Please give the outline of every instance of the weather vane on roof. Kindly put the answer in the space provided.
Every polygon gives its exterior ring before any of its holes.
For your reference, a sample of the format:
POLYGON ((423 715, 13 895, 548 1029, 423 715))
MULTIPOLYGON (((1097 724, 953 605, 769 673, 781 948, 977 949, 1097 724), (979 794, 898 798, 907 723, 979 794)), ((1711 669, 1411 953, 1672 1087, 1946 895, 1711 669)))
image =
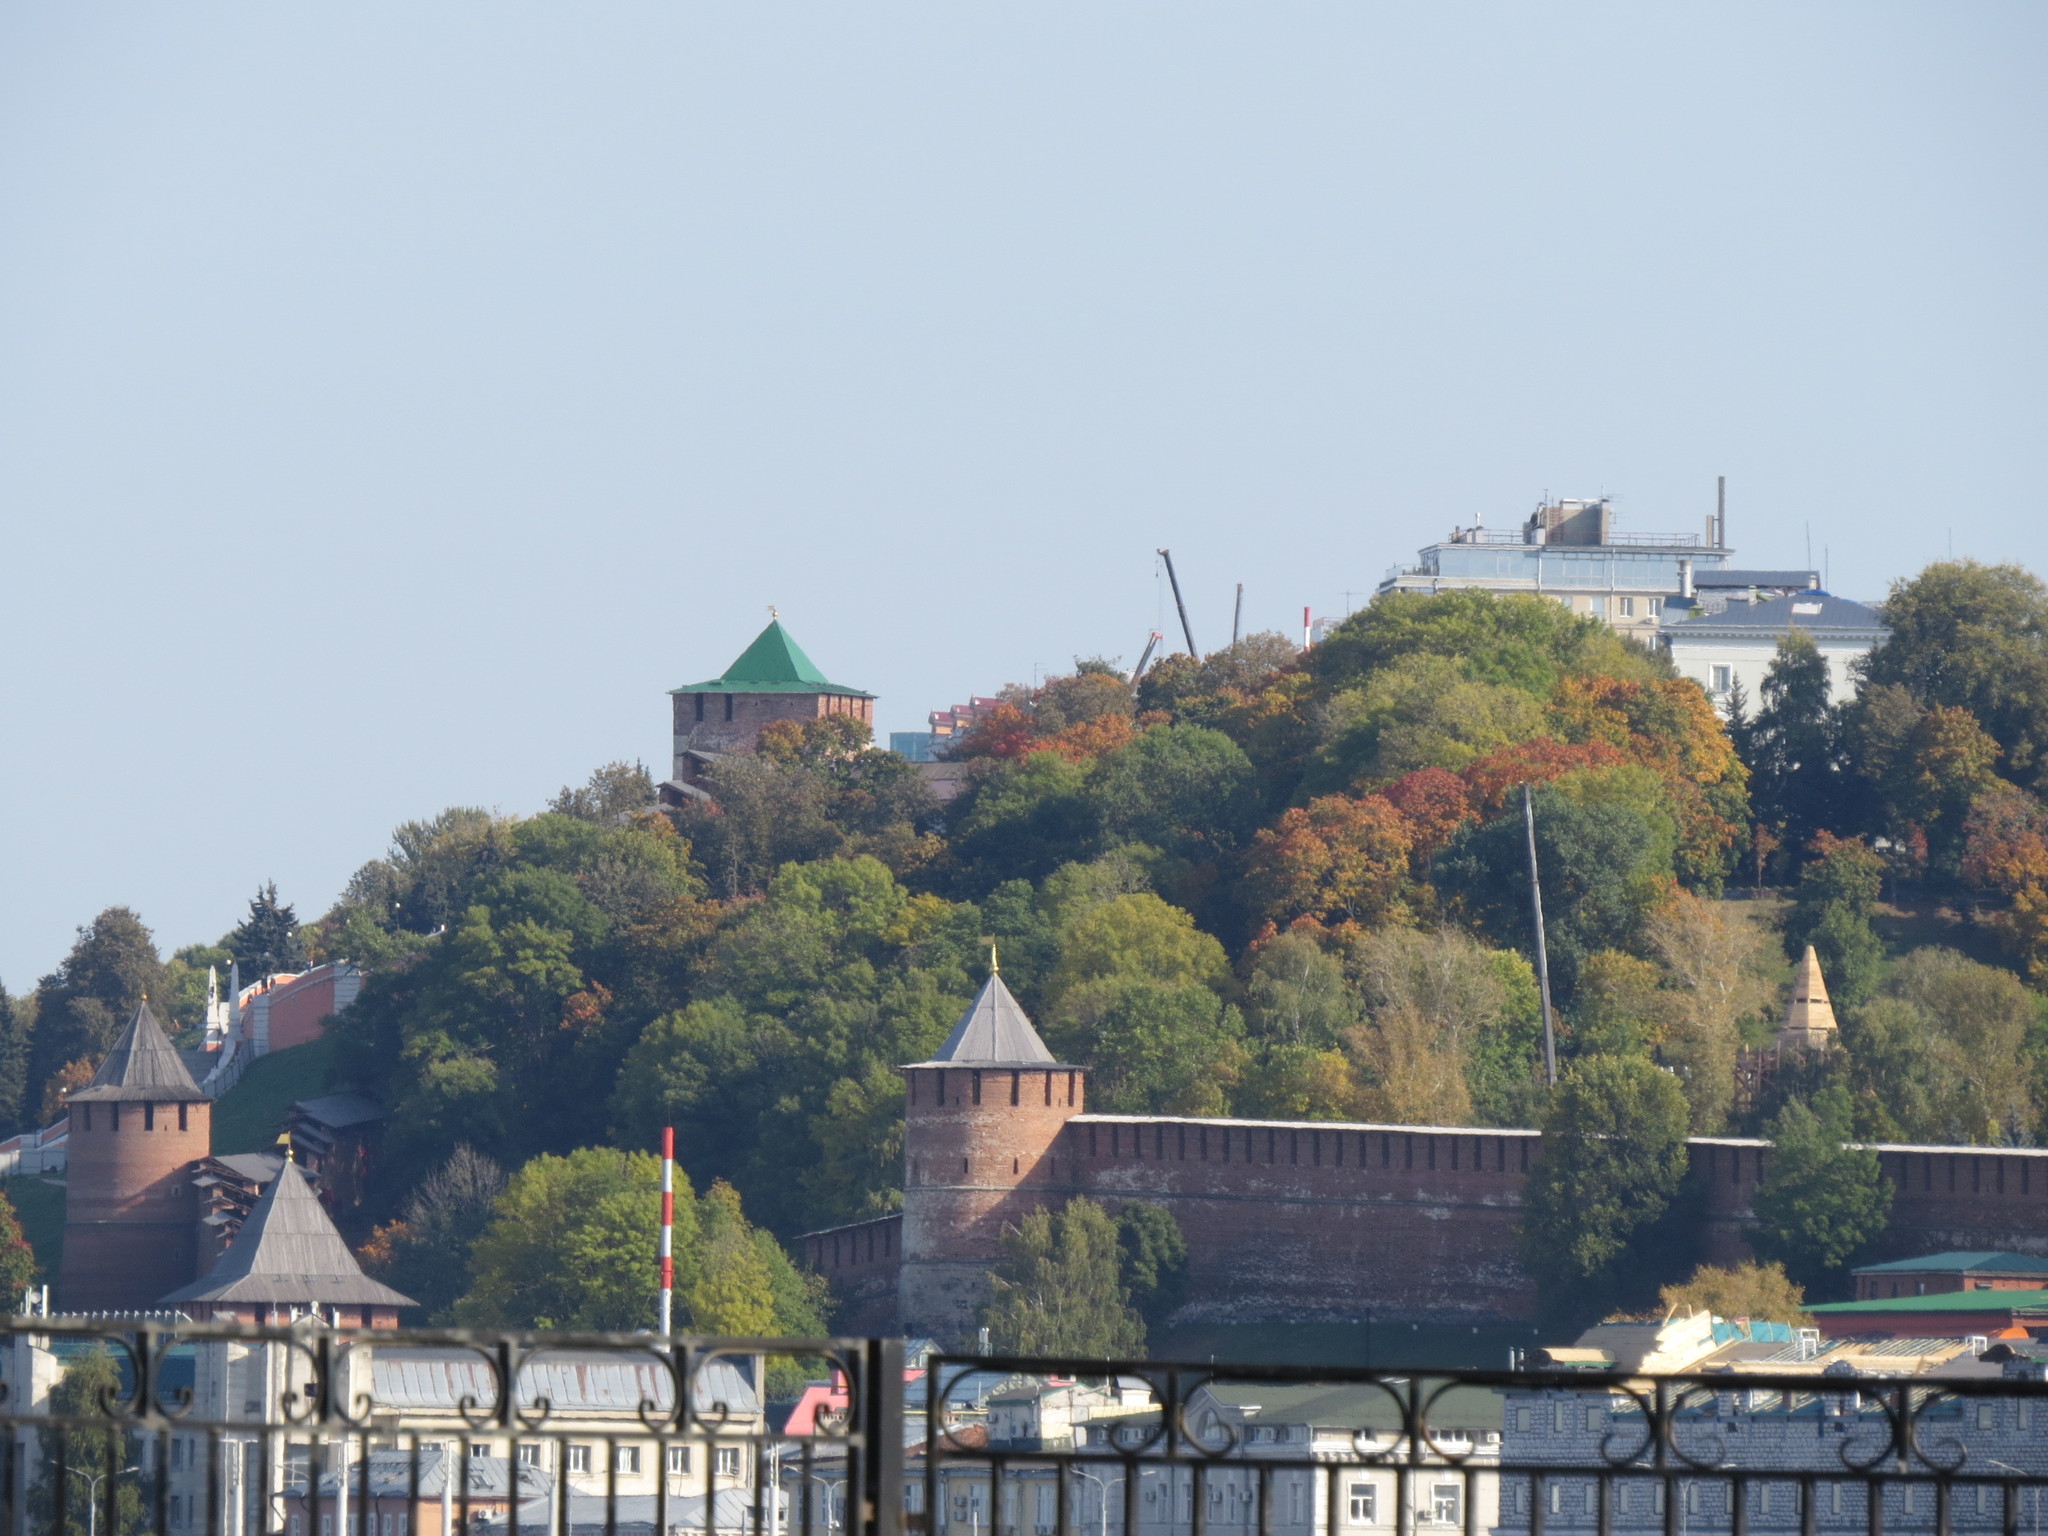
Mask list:
POLYGON ((779 613, 776 605, 772 604, 768 606, 772 621, 779 620, 779 613))

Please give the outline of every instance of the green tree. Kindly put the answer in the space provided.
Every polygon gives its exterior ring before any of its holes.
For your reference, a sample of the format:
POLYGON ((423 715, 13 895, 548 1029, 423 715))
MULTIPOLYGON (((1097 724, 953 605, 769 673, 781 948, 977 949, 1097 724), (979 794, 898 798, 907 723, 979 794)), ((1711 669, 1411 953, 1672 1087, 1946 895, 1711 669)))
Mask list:
MULTIPOLYGON (((1647 911, 1670 889, 1671 871, 1668 855, 1660 860, 1656 831, 1640 812, 1622 804, 1578 804, 1554 788, 1536 789, 1533 802, 1553 986, 1561 999, 1568 1000, 1587 956, 1602 948, 1632 948, 1647 911)), ((1434 877, 1439 890, 1458 904, 1487 938, 1502 946, 1533 953, 1524 820, 1517 812, 1460 832, 1435 860, 1434 877)))
POLYGON ((1264 1040, 1329 1048, 1338 1045, 1362 1012, 1360 997, 1347 981, 1341 962, 1306 934, 1282 933, 1265 943, 1252 958, 1251 977, 1247 989, 1249 1026, 1255 1035, 1264 1040))
POLYGON ((1099 813, 1089 791, 1089 766, 1051 751, 1037 751, 1018 761, 990 761, 976 786, 952 805, 950 847, 965 891, 978 895, 1009 879, 1040 880, 1063 864, 1089 859, 1100 847, 1099 813))
POLYGON ((1540 1060, 1541 1026, 1536 977, 1528 962, 1512 950, 1490 949, 1458 930, 1446 927, 1433 930, 1389 928, 1354 939, 1346 949, 1345 965, 1369 1011, 1368 1027, 1349 1032, 1346 1045, 1368 1079, 1370 1110, 1401 1123, 1444 1123, 1433 1112, 1448 1108, 1487 1125, 1528 1125, 1541 1114, 1534 1077, 1540 1060), (1426 1088, 1433 1079, 1443 1085, 1433 1093, 1426 1088))
POLYGON ((1186 1288, 1189 1249, 1174 1215, 1164 1207, 1140 1201, 1126 1201, 1117 1213, 1116 1224, 1122 1256, 1120 1275, 1133 1305, 1150 1327, 1162 1326, 1180 1304, 1186 1288))
POLYGON ((1862 667, 1867 684, 1901 686, 1924 708, 1948 706, 1968 711, 1992 735, 2002 753, 2000 771, 2038 794, 2048 789, 2048 589, 2036 576, 2013 564, 1986 566, 1967 560, 1933 563, 1914 578, 1895 582, 1884 606, 1888 637, 1866 657, 1862 667))
POLYGON ((1631 1282, 1630 1247, 1665 1211, 1678 1191, 1686 1168, 1687 1105, 1676 1079, 1641 1057, 1597 1055, 1575 1059, 1563 1072, 1543 1126, 1542 1155, 1526 1186, 1520 1246, 1546 1306, 1559 1314, 1597 1316, 1631 1282))
MULTIPOLYGON (((494 1217, 473 1248, 470 1291, 455 1306, 455 1317, 463 1325, 624 1331, 653 1325, 658 1287, 654 1240, 660 1213, 660 1163, 652 1154, 584 1147, 563 1158, 544 1154, 519 1169, 495 1204, 494 1217)), ((675 1245, 678 1292, 687 1295, 698 1279, 697 1209, 687 1178, 677 1171, 675 1245)))
POLYGON ((1678 1075, 1689 1101, 1693 1134, 1710 1135, 1723 1131, 1732 1101, 1735 1064, 1743 1023, 1763 1011, 1775 998, 1775 987, 1767 975, 1769 944, 1762 931, 1736 906, 1681 891, 1651 912, 1644 934, 1664 973, 1664 992, 1660 1000, 1664 1027, 1658 1059, 1678 1075))
POLYGON ((306 952, 293 906, 279 902, 275 881, 267 881, 250 900, 247 916, 223 940, 223 944, 240 963, 245 978, 254 980, 270 974, 304 970, 306 952))
POLYGON ((74 1061, 96 1065, 145 996, 163 991, 164 970, 150 931, 127 907, 109 907, 78 932, 78 938, 58 970, 40 980, 35 1001, 35 1022, 29 1045, 26 1099, 40 1105, 49 1081, 74 1061))
POLYGON ((1124 1251, 1116 1222, 1094 1201, 1077 1196, 1056 1213, 1034 1209, 1005 1238, 1006 1259, 992 1276, 993 1296, 982 1317, 996 1352, 1040 1356, 1132 1357, 1143 1352, 1146 1330, 1123 1281, 1124 1251))
POLYGON ((1227 1113, 1230 1093, 1247 1066, 1241 1013, 1206 987, 1191 981, 1159 981, 1135 974, 1089 981, 1065 993, 1048 1032, 1053 1049, 1063 1058, 1091 1065, 1091 1101, 1111 1112, 1216 1115, 1227 1113))
POLYGON ((1877 1114, 1873 1127, 1889 1139, 1941 1144, 2025 1144, 2040 1114, 2024 1051, 2040 1016, 2038 1000, 2008 971, 1974 962, 1951 950, 1931 946, 1910 953, 1896 964, 1881 993, 1848 1015, 1843 1028, 1851 1076, 1877 1114))
POLYGON ((1842 799, 1837 753, 1838 715, 1831 703, 1828 665, 1811 636, 1796 628, 1782 638, 1762 684, 1760 710, 1745 731, 1744 760, 1751 771, 1750 792, 1754 816, 1774 828, 1787 847, 1804 848, 1818 831, 1837 823, 1842 799))
POLYGON ((1798 959, 1807 943, 1814 947, 1828 981, 1831 996, 1850 1008, 1870 994, 1883 965, 1883 949, 1870 922, 1882 887, 1883 865, 1878 855, 1858 839, 1837 839, 1821 832, 1811 845, 1812 856, 1801 871, 1796 902, 1785 923, 1785 949, 1788 957, 1798 959))
POLYGON ((1752 1207, 1758 1222, 1749 1234, 1751 1245, 1763 1261, 1780 1263, 1792 1278, 1809 1287, 1833 1279, 1886 1228, 1893 1193, 1874 1150, 1850 1145, 1852 1108, 1847 1092, 1836 1086, 1817 1093, 1811 1106, 1796 1100, 1787 1103, 1767 1128, 1772 1150, 1752 1207))
POLYGON ((1463 659, 1431 654, 1405 656, 1332 697, 1321 715, 1322 739, 1304 778, 1304 792, 1311 794, 1358 790, 1430 767, 1461 771, 1486 752, 1542 734, 1545 723, 1542 702, 1520 687, 1468 679, 1463 659))
POLYGON ((25 1000, 15 1000, 0 984, 0 1134, 10 1135, 22 1129, 28 1117, 25 1101, 29 1060, 30 1032, 29 1026, 30 1004, 25 1000))
POLYGON ((154 1478, 139 1471, 141 1437, 120 1431, 117 1418, 127 1404, 128 1390, 121 1364, 106 1346, 96 1342, 69 1360, 49 1396, 52 1416, 94 1422, 92 1427, 46 1431, 39 1471, 31 1501, 36 1529, 80 1536, 95 1532, 110 1536, 139 1536, 151 1528, 145 1511, 154 1507, 154 1478), (63 1466, 63 1522, 57 1520, 59 1461, 63 1466), (53 1440, 62 1437, 62 1456, 53 1440))
POLYGON ((1216 860, 1236 851, 1254 827, 1259 806, 1256 771, 1244 752, 1224 733, 1194 724, 1155 725, 1127 745, 1103 754, 1090 776, 1086 791, 1104 833, 1113 841, 1144 844, 1193 861, 1216 860))
POLYGON ((653 809, 656 797, 652 779, 643 764, 614 761, 594 770, 586 784, 578 789, 566 785, 549 801, 548 810, 601 826, 617 826, 636 814, 653 809))
POLYGON ((688 1318, 695 1331, 735 1337, 763 1336, 773 1332, 776 1319, 769 1267, 742 1212, 739 1196, 731 1185, 719 1180, 700 1201, 694 1284, 685 1291, 688 1318))
POLYGON ((1475 590, 1436 594, 1398 593, 1383 595, 1339 625, 1309 654, 1308 663, 1325 695, 1413 655, 1434 655, 1456 659, 1471 680, 1520 688, 1538 698, 1548 698, 1563 676, 1588 673, 1647 680, 1670 674, 1656 658, 1628 643, 1597 619, 1573 615, 1556 602, 1532 596, 1495 597, 1475 590))

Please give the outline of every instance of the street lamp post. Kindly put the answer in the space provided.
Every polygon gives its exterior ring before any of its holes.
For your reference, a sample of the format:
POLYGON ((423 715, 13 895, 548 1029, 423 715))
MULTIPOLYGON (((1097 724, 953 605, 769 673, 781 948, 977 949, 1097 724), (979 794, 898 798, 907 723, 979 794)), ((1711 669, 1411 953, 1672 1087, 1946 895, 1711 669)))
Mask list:
POLYGON ((98 1507, 97 1488, 111 1476, 141 1471, 139 1464, 89 1475, 77 1468, 66 1468, 71 1476, 87 1476, 89 1481, 88 1496, 89 1536, 96 1536, 98 1507))
MULTIPOLYGON (((1071 1469, 1076 1477, 1084 1479, 1097 1484, 1098 1492, 1099 1536, 1107 1536, 1107 1504, 1109 1481, 1105 1476, 1091 1473, 1076 1467, 1071 1469)), ((1122 1474, 1118 1473, 1117 1482, 1121 1486, 1122 1474)))
MULTIPOLYGON (((2041 1536, 2040 1487, 2031 1485, 2028 1490, 2033 1508, 2035 1536, 2041 1536)), ((1993 1458, 1986 1457, 1987 1464, 2012 1472, 2023 1477, 2031 1476, 2018 1468, 1993 1458)))

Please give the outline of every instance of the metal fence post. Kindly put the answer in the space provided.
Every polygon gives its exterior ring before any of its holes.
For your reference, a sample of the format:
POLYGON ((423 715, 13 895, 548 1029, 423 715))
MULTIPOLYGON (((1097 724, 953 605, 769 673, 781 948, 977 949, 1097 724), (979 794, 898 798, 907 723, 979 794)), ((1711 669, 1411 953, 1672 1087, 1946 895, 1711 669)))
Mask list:
POLYGON ((902 1339, 885 1338, 866 1341, 864 1399, 862 1407, 863 1536, 903 1536, 904 1349, 902 1339))

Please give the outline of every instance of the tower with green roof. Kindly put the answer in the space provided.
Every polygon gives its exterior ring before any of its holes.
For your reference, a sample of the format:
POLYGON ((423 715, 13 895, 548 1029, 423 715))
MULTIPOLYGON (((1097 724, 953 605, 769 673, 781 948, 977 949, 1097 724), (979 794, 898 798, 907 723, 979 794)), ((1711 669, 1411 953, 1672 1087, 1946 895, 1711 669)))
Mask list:
POLYGON ((774 721, 849 716, 873 727, 874 695, 829 681, 775 618, 719 677, 673 689, 673 787, 684 794, 701 793, 697 786, 721 757, 754 752, 762 728, 774 721))

